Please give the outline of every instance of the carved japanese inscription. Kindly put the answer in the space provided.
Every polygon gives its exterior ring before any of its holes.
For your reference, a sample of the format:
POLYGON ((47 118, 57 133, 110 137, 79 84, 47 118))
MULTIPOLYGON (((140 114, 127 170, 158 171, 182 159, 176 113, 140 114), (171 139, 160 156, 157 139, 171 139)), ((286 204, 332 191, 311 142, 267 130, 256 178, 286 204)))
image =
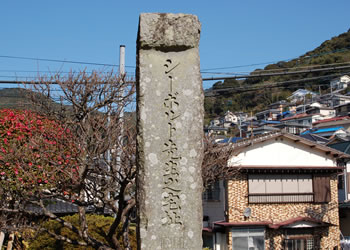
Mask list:
POLYGON ((178 147, 176 141, 176 133, 175 120, 180 117, 179 111, 179 103, 177 99, 178 92, 174 91, 174 71, 180 63, 179 63, 174 66, 171 59, 167 59, 164 65, 165 69, 165 74, 169 90, 163 104, 165 109, 165 113, 168 125, 168 136, 164 144, 163 154, 165 152, 167 160, 165 163, 163 171, 163 184, 162 203, 164 214, 162 220, 162 224, 178 224, 182 225, 181 206, 181 201, 180 197, 181 193, 181 189, 179 181, 180 176, 179 169, 179 161, 182 159, 178 152, 178 147))

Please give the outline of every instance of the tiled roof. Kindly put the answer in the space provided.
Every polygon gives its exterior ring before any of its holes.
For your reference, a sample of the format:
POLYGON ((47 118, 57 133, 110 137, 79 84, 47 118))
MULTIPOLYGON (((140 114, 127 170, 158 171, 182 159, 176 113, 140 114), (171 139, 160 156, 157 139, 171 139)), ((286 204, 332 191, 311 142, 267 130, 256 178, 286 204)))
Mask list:
MULTIPOLYGON (((325 144, 329 142, 329 140, 321 136, 314 134, 309 133, 305 134, 302 133, 300 136, 301 137, 308 140, 318 143, 320 143, 325 144)), ((343 150, 342 152, 344 152, 343 150)))
POLYGON ((315 114, 308 114, 302 113, 304 114, 299 114, 289 117, 287 117, 280 120, 283 121, 284 121, 296 119, 307 117, 310 117, 314 115, 315 114))
POLYGON ((314 125, 322 123, 332 122, 333 121, 346 120, 350 119, 350 117, 348 116, 344 116, 342 117, 337 117, 326 119, 325 119, 318 121, 314 122, 313 125, 314 125))
POLYGON ((308 217, 294 217, 296 218, 292 218, 285 221, 274 224, 270 224, 269 226, 270 228, 277 229, 281 227, 286 226, 299 222, 310 222, 316 224, 315 226, 318 227, 327 226, 332 225, 332 224, 325 222, 323 222, 323 221, 308 217))
POLYGON ((253 137, 240 140, 235 143, 232 144, 233 148, 238 150, 239 149, 255 144, 279 137, 284 137, 289 139, 295 142, 301 143, 310 147, 314 148, 332 155, 334 157, 346 158, 350 158, 350 155, 344 153, 340 151, 334 149, 327 146, 322 145, 298 136, 280 131, 276 132, 268 133, 253 137))
POLYGON ((345 127, 339 126, 335 127, 325 128, 315 129, 311 129, 306 131, 302 133, 302 135, 309 134, 309 133, 316 134, 320 133, 333 132, 337 131, 341 129, 345 129, 343 128, 345 127))
POLYGON ((333 224, 329 223, 309 217, 303 217, 299 216, 299 217, 292 218, 281 222, 275 223, 274 223, 270 221, 260 221, 250 222, 246 221, 234 222, 228 222, 226 221, 214 222, 215 226, 216 225, 227 227, 240 226, 266 226, 273 229, 278 229, 281 227, 291 225, 298 222, 310 222, 314 224, 315 226, 313 227, 319 227, 332 225, 333 224))

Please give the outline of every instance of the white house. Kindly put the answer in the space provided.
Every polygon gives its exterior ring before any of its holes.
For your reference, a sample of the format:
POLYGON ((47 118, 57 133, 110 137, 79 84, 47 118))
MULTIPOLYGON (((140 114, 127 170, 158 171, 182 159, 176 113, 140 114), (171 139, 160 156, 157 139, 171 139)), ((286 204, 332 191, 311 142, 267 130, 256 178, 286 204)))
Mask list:
POLYGON ((203 213, 205 220, 203 236, 205 244, 215 250, 230 249, 279 249, 335 249, 340 247, 340 236, 338 206, 338 174, 342 172, 344 164, 349 155, 334 149, 324 146, 294 135, 278 132, 242 140, 232 144, 234 151, 228 165, 238 172, 228 180, 218 182, 207 194, 203 203, 203 213))
POLYGON ((299 89, 294 92, 293 92, 291 96, 287 98, 290 100, 290 101, 296 103, 294 102, 300 101, 304 99, 306 95, 311 95, 312 97, 316 97, 317 95, 317 93, 304 89, 299 89))
POLYGON ((349 85, 350 81, 350 77, 348 75, 344 75, 340 77, 338 77, 330 81, 330 85, 332 90, 345 89, 349 85))
POLYGON ((235 114, 228 110, 224 115, 224 120, 226 124, 226 122, 229 123, 233 123, 237 124, 238 120, 238 118, 235 114))

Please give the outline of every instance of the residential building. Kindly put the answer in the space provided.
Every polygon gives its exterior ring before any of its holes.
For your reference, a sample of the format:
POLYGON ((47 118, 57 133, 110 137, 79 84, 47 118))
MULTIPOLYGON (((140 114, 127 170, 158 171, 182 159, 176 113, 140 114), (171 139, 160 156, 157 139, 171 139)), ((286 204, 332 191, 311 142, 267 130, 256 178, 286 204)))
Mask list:
POLYGON ((277 120, 278 117, 281 113, 279 109, 269 109, 256 113, 255 115, 258 121, 259 120, 277 120))
POLYGON ((294 116, 288 117, 282 119, 281 122, 287 124, 297 124, 306 126, 310 128, 312 127, 312 123, 318 121, 322 119, 321 115, 319 114, 311 114, 301 113, 303 114, 298 114, 294 116))
POLYGON ((327 94, 320 96, 318 100, 320 103, 325 105, 329 107, 335 107, 339 105, 344 105, 342 104, 349 103, 350 101, 350 96, 343 95, 339 94, 338 94, 331 93, 327 94))
POLYGON ((217 127, 221 125, 222 123, 222 119, 219 117, 218 117, 214 118, 214 119, 210 121, 210 126, 213 127, 217 127))
POLYGON ((233 113, 232 112, 228 110, 224 115, 224 120, 226 124, 226 122, 231 123, 235 123, 237 124, 239 118, 233 113))
POLYGON ((330 81, 330 86, 332 90, 336 90, 343 89, 347 88, 350 82, 350 77, 348 75, 344 75, 340 77, 338 77, 330 81))
POLYGON ((328 128, 337 127, 341 126, 342 127, 346 130, 350 132, 350 117, 348 116, 345 116, 341 117, 336 117, 322 120, 314 121, 312 125, 315 128, 328 128))
MULTIPOLYGON (((349 239, 350 239, 350 163, 348 163, 342 175, 339 176, 338 188, 339 206, 339 211, 340 229, 343 237, 349 239)), ((350 141, 339 142, 330 144, 329 147, 336 149, 345 153, 350 154, 350 141)))
POLYGON ((275 128, 281 129, 280 130, 291 134, 298 135, 299 135, 304 131, 308 129, 309 129, 310 126, 309 125, 305 125, 293 122, 290 122, 286 123, 282 122, 282 123, 274 125, 274 129, 275 128))
POLYGON ((216 198, 211 200, 207 199, 203 202, 204 214, 207 226, 204 231, 205 242, 209 244, 211 239, 213 249, 240 249, 272 249, 276 250, 285 249, 339 249, 340 239, 338 208, 338 174, 342 172, 344 163, 350 156, 337 150, 313 142, 298 136, 278 132, 238 141, 232 145, 234 152, 228 164, 239 172, 227 181, 222 181, 216 184, 216 198))
POLYGON ((285 100, 281 100, 281 101, 276 102, 269 105, 268 106, 269 109, 276 109, 280 111, 281 114, 284 110, 285 111, 286 108, 289 107, 290 104, 285 100))
POLYGON ((304 89, 299 89, 292 93, 292 95, 287 99, 289 100, 293 103, 300 102, 305 100, 307 96, 311 96, 313 98, 317 96, 317 93, 304 89))
POLYGON ((319 135, 310 133, 303 133, 299 135, 301 137, 308 140, 318 144, 327 145, 330 141, 330 140, 319 135))
POLYGON ((350 114, 350 103, 347 103, 339 105, 335 107, 334 107, 337 116, 349 116, 350 114))
POLYGON ((211 126, 204 128, 204 132, 210 136, 211 135, 227 135, 228 130, 229 129, 224 127, 218 126, 211 126))
POLYGON ((266 125, 263 125, 256 128, 252 128, 251 130, 246 131, 246 137, 248 138, 252 136, 252 132, 254 137, 255 136, 260 135, 273 132, 280 131, 280 129, 275 127, 266 125))
POLYGON ((326 138, 331 138, 336 135, 342 134, 346 134, 344 127, 338 126, 337 127, 323 128, 316 128, 310 129, 302 133, 302 135, 309 134, 309 133, 313 134, 317 134, 319 136, 326 138))

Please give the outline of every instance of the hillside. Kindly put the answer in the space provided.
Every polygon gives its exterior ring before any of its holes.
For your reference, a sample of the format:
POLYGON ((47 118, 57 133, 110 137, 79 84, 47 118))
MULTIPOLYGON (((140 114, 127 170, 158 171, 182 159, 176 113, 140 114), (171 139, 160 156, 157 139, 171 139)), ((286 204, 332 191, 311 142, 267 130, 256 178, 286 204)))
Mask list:
POLYGON ((42 94, 37 92, 34 92, 28 89, 18 88, 6 88, 4 89, 0 89, 0 109, 25 109, 35 111, 40 113, 43 110, 48 108, 52 110, 57 110, 55 111, 61 110, 63 106, 68 112, 72 108, 68 105, 62 105, 56 102, 42 94), (35 105, 34 103, 32 100, 35 100, 35 105))
MULTIPOLYGON (((233 79, 218 82, 214 84, 212 90, 207 91, 208 97, 205 98, 206 121, 216 116, 221 115, 227 110, 236 111, 255 112, 263 109, 269 104, 284 99, 297 89, 304 88, 317 92, 326 92, 329 87, 329 81, 338 74, 349 74, 350 69, 344 69, 342 70, 335 70, 328 72, 312 72, 295 75, 269 76, 249 78, 245 80, 238 81, 233 79), (295 83, 285 83, 277 88, 266 88, 266 86, 279 82, 291 81, 292 80, 303 80, 295 83), (221 92, 215 96, 210 97, 213 90, 230 87, 234 90, 225 92, 221 92), (253 88, 257 90, 237 93, 237 89, 253 88), (307 80, 309 78, 319 78, 307 80)), ((350 29, 348 31, 322 43, 321 45, 313 50, 306 53, 295 59, 288 61, 282 61, 275 64, 268 65, 263 69, 257 69, 249 75, 265 73, 275 73, 297 71, 307 69, 312 65, 315 70, 326 66, 323 65, 341 66, 345 63, 350 63, 350 29)))
POLYGON ((32 109, 33 105, 31 101, 31 97, 33 94, 36 96, 34 97, 43 99, 45 97, 33 93, 32 91, 21 88, 6 88, 4 89, 0 89, 0 108, 3 109, 7 108, 12 109, 32 109))

